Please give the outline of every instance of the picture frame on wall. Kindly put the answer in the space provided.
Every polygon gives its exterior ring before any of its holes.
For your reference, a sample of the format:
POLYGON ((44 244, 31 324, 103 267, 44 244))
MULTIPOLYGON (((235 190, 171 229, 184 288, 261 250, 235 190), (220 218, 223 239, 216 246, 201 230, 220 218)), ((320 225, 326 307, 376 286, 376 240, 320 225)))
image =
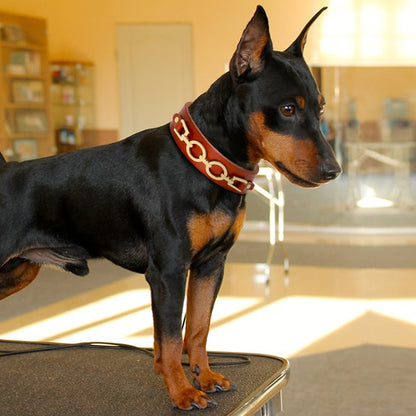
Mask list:
POLYGON ((13 149, 14 153, 19 161, 23 161, 30 160, 38 158, 38 151, 37 140, 34 138, 24 138, 20 139, 15 139, 13 142, 13 149))

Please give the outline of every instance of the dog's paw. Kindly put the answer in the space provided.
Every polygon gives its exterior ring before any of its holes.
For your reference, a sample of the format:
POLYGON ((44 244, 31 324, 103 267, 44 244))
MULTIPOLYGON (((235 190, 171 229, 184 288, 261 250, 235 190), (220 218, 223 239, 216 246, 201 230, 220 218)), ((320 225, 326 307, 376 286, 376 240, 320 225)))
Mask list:
POLYGON ((171 397, 173 406, 179 409, 184 410, 192 410, 196 409, 199 410, 204 409, 209 407, 213 407, 217 406, 217 402, 213 400, 203 392, 199 390, 193 388, 189 388, 179 393, 174 397, 171 397))
POLYGON ((237 389, 237 385, 229 380, 221 374, 208 371, 200 374, 194 378, 193 383, 195 387, 207 393, 224 392, 224 391, 235 390, 237 389))

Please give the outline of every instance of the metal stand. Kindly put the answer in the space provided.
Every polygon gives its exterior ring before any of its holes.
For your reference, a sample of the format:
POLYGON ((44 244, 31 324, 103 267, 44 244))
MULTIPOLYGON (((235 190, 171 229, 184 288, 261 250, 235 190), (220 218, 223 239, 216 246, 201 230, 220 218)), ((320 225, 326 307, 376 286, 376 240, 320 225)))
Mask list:
POLYGON ((269 203, 269 219, 268 223, 269 227, 269 241, 270 245, 265 266, 265 274, 267 277, 267 283, 270 281, 270 266, 271 266, 276 244, 277 241, 282 249, 283 259, 283 264, 285 276, 288 276, 289 272, 289 259, 284 244, 284 195, 280 173, 273 168, 268 166, 261 166, 257 176, 264 176, 267 181, 267 189, 261 186, 256 181, 254 190, 267 200, 269 203), (278 211, 277 222, 276 221, 276 207, 278 211), (277 226, 277 240, 276 237, 276 224, 277 226))

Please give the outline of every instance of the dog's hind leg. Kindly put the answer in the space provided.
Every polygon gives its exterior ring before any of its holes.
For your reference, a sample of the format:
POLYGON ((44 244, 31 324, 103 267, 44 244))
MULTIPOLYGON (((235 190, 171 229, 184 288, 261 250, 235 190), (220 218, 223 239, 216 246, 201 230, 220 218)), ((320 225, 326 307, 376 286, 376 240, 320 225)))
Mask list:
POLYGON ((21 290, 31 283, 37 276, 41 266, 19 258, 11 260, 0 268, 0 300, 16 292, 21 290))

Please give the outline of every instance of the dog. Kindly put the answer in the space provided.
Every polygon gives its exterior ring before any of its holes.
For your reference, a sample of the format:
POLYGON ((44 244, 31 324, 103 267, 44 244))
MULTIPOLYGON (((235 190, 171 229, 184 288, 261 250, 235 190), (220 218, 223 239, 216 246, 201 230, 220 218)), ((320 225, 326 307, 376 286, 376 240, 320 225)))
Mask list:
POLYGON ((223 375, 211 371, 207 358, 206 345, 212 309, 221 284, 227 253, 238 237, 245 217, 245 195, 251 189, 261 159, 265 159, 292 182, 303 187, 317 187, 337 177, 342 172, 333 152, 320 130, 320 122, 325 102, 303 57, 308 29, 323 10, 313 17, 290 47, 282 52, 273 51, 267 16, 260 5, 244 31, 230 62, 230 70, 216 81, 204 94, 178 112, 169 124, 137 133, 116 143, 21 163, 0 161, 0 299, 22 289, 34 280, 42 265, 51 264, 79 276, 89 273, 87 261, 93 258, 104 258, 128 270, 143 274, 150 286, 154 321, 154 370, 162 376, 173 404, 180 409, 202 409, 215 404, 206 393, 234 389, 234 384, 223 375), (198 389, 188 381, 181 364, 182 351, 187 352, 198 389), (188 283, 186 331, 182 340, 181 321, 187 279, 188 283))

